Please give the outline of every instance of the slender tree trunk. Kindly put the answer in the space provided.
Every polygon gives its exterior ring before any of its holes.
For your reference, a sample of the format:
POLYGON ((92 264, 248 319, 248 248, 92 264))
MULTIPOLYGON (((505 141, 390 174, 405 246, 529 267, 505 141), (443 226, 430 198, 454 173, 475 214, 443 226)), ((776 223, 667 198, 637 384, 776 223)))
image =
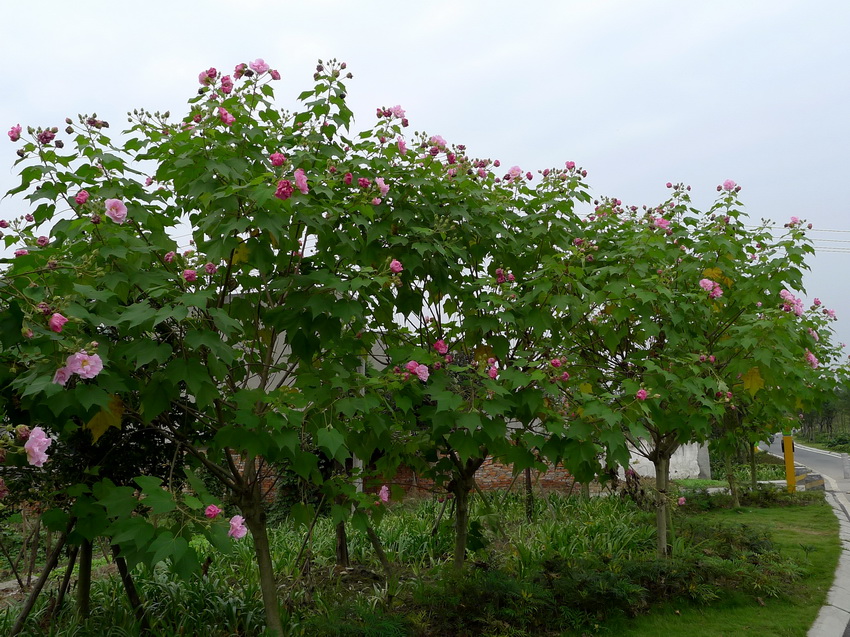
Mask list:
POLYGON ((731 457, 727 454, 724 461, 725 462, 726 476, 729 486, 732 499, 732 506, 736 509, 740 507, 740 503, 736 479, 733 465, 731 457))
POLYGON ((580 483, 580 490, 581 498, 585 500, 590 500, 590 483, 580 483))
POLYGON ((534 506, 534 498, 532 486, 531 469, 526 467, 525 472, 525 506, 526 518, 529 523, 533 522, 534 506))
POLYGON ((257 490, 254 500, 250 505, 242 508, 246 523, 253 537, 256 558, 259 570, 259 579, 265 613, 267 628, 270 633, 278 637, 282 637, 283 631, 277 589, 277 584, 270 552, 270 547, 262 504, 259 501, 259 494, 257 490))
POLYGON ((367 525, 366 529, 367 535, 380 562, 387 578, 389 578, 391 574, 391 569, 390 564, 383 549, 380 539, 371 525, 367 525))
POLYGON ((126 593, 128 600, 140 627, 140 634, 145 635, 149 634, 150 630, 146 612, 127 566, 126 560, 119 553, 120 548, 116 545, 112 545, 111 549, 117 569, 126 593))
POLYGON ((471 476, 467 477, 464 471, 464 475, 456 476, 452 483, 455 500, 455 533, 456 531, 454 560, 453 564, 456 571, 463 570, 468 539, 469 513, 469 493, 472 486, 471 476))
POLYGON ((335 526, 336 536, 336 563, 337 567, 344 568, 350 567, 350 558, 348 549, 347 536, 345 522, 341 521, 335 526))
POLYGON ((36 561, 37 561, 38 549, 40 542, 40 517, 36 519, 33 541, 31 545, 30 560, 28 570, 27 584, 30 584, 32 580, 32 574, 34 573, 36 561))
POLYGON ((755 444, 751 443, 750 446, 750 451, 749 458, 750 462, 751 480, 751 488, 754 492, 756 490, 758 485, 757 476, 757 470, 755 456, 755 444))
POLYGON ((79 568, 77 586, 77 612, 82 619, 88 618, 90 614, 91 568, 92 570, 92 554, 93 548, 92 541, 84 539, 80 547, 79 554, 79 568))
POLYGON ((15 563, 12 559, 5 545, 2 540, 2 536, 0 536, 0 549, 6 558, 15 577, 18 583, 20 590, 23 591, 24 589, 24 584, 21 578, 15 563))
POLYGON ((34 605, 50 574, 57 565, 59 557, 67 539, 67 537, 73 527, 75 521, 72 517, 65 532, 60 536, 55 547, 49 556, 39 578, 34 585, 27 599, 18 616, 15 624, 10 632, 9 637, 14 637, 19 634, 25 624, 26 620, 34 605))
POLYGON ((71 549, 65 573, 59 589, 56 603, 53 614, 54 618, 58 615, 64 602, 65 595, 67 594, 79 549, 79 547, 75 546, 71 549))
POLYGON ((654 462, 656 477, 656 517, 657 539, 657 554, 659 558, 664 558, 668 556, 669 552, 667 532, 667 517, 668 501, 667 501, 669 477, 669 455, 659 452, 654 462))

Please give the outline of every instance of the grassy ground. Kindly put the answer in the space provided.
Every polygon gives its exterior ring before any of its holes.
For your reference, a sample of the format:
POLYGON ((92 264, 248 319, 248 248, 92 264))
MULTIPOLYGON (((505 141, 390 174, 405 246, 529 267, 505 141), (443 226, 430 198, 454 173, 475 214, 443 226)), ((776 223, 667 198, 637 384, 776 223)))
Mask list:
MULTIPOLYGON (((448 519, 434 526, 442 505, 433 500, 394 506, 378 528, 396 575, 385 582, 366 539, 352 531, 349 549, 357 568, 347 573, 334 568, 334 532, 330 520, 320 519, 310 546, 311 568, 305 575, 295 561, 304 533, 286 521, 272 533, 273 557, 285 601, 288 635, 330 636, 486 636, 490 637, 616 635, 631 637, 749 635, 764 637, 805 635, 825 599, 840 552, 837 520, 819 494, 789 494, 763 489, 751 501, 771 506, 727 510, 729 496, 696 494, 674 512, 674 561, 655 561, 653 512, 621 498, 595 498, 590 501, 554 496, 535 500, 535 523, 526 523, 522 498, 493 496, 490 509, 475 499, 476 548, 464 577, 454 577, 448 565, 452 539, 448 519)), ((208 575, 181 582, 164 569, 134 574, 156 635, 261 635, 263 622, 250 539, 234 542, 231 555, 212 554, 208 575)), ((48 597, 39 602, 25 635, 133 635, 139 632, 116 578, 107 578, 93 585, 92 618, 81 624, 70 604, 57 620, 48 620, 48 597)), ((10 628, 15 612, 0 612, 0 635, 10 628)))
POLYGON ((740 522, 770 530, 775 543, 784 555, 794 557, 804 565, 805 576, 793 594, 773 599, 759 596, 757 591, 744 591, 728 597, 709 607, 697 607, 687 604, 670 604, 658 609, 649 615, 610 626, 609 633, 634 637, 680 636, 697 637, 736 637, 740 635, 757 635, 761 637, 800 637, 806 635, 828 593, 841 549, 838 534, 838 523, 830 507, 826 503, 804 507, 749 508, 705 512, 706 520, 716 519, 740 522))

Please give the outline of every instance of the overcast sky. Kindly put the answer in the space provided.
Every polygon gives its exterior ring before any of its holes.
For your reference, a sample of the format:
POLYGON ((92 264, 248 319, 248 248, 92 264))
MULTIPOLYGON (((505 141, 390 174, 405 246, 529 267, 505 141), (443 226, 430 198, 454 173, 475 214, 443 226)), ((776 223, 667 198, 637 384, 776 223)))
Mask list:
MULTIPOLYGON (((806 281, 809 300, 817 296, 838 313, 837 340, 850 343, 850 207, 846 190, 850 133, 850 4, 845 0, 748 0, 699 2, 620 0, 551 1, 442 0, 391 2, 248 0, 150 0, 140 3, 74 0, 31 0, 6 10, 0 32, 0 67, 4 81, 0 93, 0 192, 16 186, 15 148, 4 134, 14 124, 64 127, 64 117, 93 112, 120 129, 128 110, 140 107, 180 114, 196 89, 198 72, 211 66, 230 72, 235 64, 262 57, 284 76, 276 88, 280 106, 292 106, 295 95, 310 87, 317 58, 345 60, 355 77, 348 83, 350 104, 363 126, 371 124, 376 106, 403 105, 413 128, 467 145, 470 153, 534 171, 573 160, 586 169, 595 195, 616 196, 629 205, 655 204, 667 197, 666 181, 690 183, 697 205, 707 208, 716 196, 715 186, 730 178, 742 185, 741 198, 754 222, 764 217, 784 224, 793 215, 811 222, 818 252, 806 281)), ((23 201, 0 200, 0 219, 23 214, 23 201)))

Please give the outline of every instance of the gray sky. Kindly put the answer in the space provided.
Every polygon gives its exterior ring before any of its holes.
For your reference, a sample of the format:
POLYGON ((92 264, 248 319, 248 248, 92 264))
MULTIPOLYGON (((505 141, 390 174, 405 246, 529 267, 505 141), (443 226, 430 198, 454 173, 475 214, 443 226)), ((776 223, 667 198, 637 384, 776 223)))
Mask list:
MULTIPOLYGON (((706 207, 715 199, 715 186, 730 178, 742 185, 741 198, 754 222, 766 217, 782 224, 795 215, 813 223, 818 254, 806 279, 809 300, 817 296, 838 314, 837 341, 850 342, 850 207, 842 183, 848 168, 850 81, 850 4, 844 0, 747 0, 702 2, 619 0, 552 1, 442 0, 395 2, 248 0, 181 0, 144 2, 34 0, 16 5, 0 29, 0 67, 5 84, 0 92, 0 192, 16 185, 14 146, 4 134, 14 124, 64 127, 64 117, 93 112, 121 130, 127 111, 138 107, 182 113, 197 84, 197 73, 210 66, 229 71, 238 63, 262 57, 284 76, 276 87, 279 105, 292 106, 296 95, 310 86, 317 58, 345 60, 355 77, 349 83, 350 104, 363 127, 371 124, 376 106, 403 105, 414 130, 422 130, 468 146, 470 153, 534 171, 573 160, 587 169, 595 195, 616 196, 628 205, 657 204, 667 196, 666 181, 690 183, 697 206, 706 207)), ((0 200, 0 219, 24 213, 21 201, 0 200)))

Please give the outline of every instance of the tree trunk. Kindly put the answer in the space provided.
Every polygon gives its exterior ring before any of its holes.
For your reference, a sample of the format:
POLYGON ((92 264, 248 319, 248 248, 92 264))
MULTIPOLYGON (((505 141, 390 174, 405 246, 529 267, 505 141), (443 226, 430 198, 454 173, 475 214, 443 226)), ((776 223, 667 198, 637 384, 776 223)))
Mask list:
POLYGON ((282 637, 283 631, 277 592, 277 585, 270 551, 270 547, 265 520, 265 514, 259 501, 259 492, 257 491, 250 506, 242 507, 246 523, 253 537, 256 558, 259 570, 259 579, 264 607, 267 629, 271 635, 282 637))
POLYGON ((91 569, 92 569, 92 553, 93 549, 92 540, 84 539, 80 547, 79 554, 79 566, 77 586, 77 612, 82 619, 88 618, 90 613, 91 569))
POLYGON ((344 568, 350 567, 350 560, 347 541, 345 522, 341 521, 336 526, 336 563, 337 567, 344 568))
POLYGON ((754 492, 756 490, 758 485, 757 476, 757 471, 755 455, 755 444, 750 443, 750 454, 749 454, 751 477, 751 488, 754 492))
POLYGON ((590 483, 580 483, 580 490, 581 498, 585 500, 590 500, 590 483))
POLYGON ((667 500, 669 477, 669 456, 658 452, 658 455, 654 461, 654 465, 656 474, 656 517, 657 539, 657 554, 659 558, 666 558, 669 554, 667 531, 667 514, 668 504, 667 500))
POLYGON ((455 533, 456 531, 454 560, 453 564, 456 571, 463 570, 465 559, 465 555, 468 539, 469 513, 469 493, 472 486, 471 477, 463 476, 456 476, 452 483, 452 491, 455 497, 455 533))
POLYGON ((56 545, 48 558, 43 570, 39 578, 34 585, 24 605, 21 610, 9 635, 11 637, 19 634, 23 627, 26 620, 34 605, 50 574, 57 565, 59 557, 67 539, 68 534, 70 533, 76 520, 73 517, 69 522, 65 532, 58 540, 56 545))
POLYGON ((75 546, 71 549, 66 570, 59 588, 57 599, 53 614, 53 618, 56 618, 61 610, 66 595, 68 590, 79 550, 79 546, 75 546))
POLYGON ((732 499, 732 504, 733 508, 740 508, 740 503, 735 475, 731 457, 727 454, 725 458, 725 465, 727 482, 728 482, 732 499))
POLYGON ((382 546, 380 539, 371 525, 367 525, 366 529, 367 535, 380 562, 387 578, 391 577, 391 567, 382 546))
POLYGON ((119 547, 116 545, 111 545, 112 553, 130 605, 139 624, 140 630, 140 634, 145 635, 149 634, 150 630, 145 609, 141 601, 129 570, 125 559, 119 555, 119 547))
POLYGON ((532 486, 531 469, 526 467, 525 472, 525 506, 526 518, 529 523, 533 522, 534 504, 534 498, 532 486))

